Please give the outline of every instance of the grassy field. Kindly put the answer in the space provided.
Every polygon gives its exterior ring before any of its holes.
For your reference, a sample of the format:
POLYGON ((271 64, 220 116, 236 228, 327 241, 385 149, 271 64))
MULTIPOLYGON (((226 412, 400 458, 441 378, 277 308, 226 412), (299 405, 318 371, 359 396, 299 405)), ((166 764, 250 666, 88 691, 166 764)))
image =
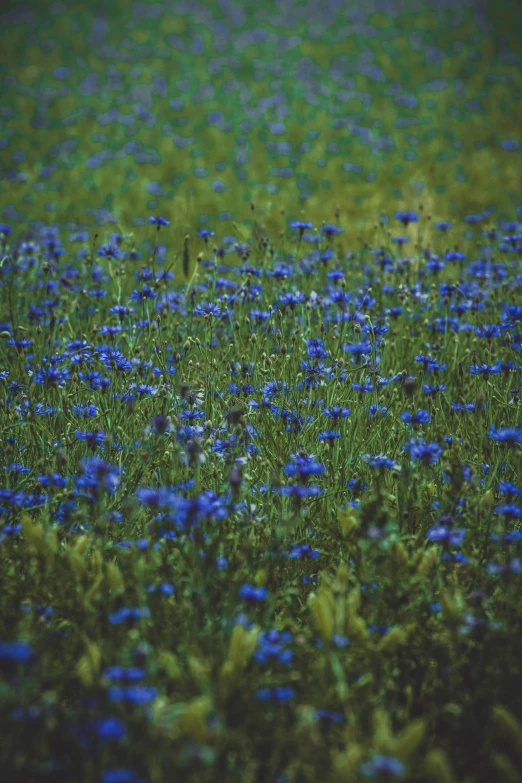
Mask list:
POLYGON ((522 430, 520 392, 522 330, 521 9, 518 3, 311 2, 307 3, 114 3, 4 3, 0 17, 0 451, 0 770, 8 781, 68 783, 305 783, 309 782, 512 783, 522 782, 522 609, 522 430))

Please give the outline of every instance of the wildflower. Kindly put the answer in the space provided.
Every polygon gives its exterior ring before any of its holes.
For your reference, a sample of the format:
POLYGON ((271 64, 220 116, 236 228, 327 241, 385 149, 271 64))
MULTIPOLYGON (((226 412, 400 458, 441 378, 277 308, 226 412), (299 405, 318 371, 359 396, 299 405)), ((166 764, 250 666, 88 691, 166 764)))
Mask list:
POLYGON ((328 407, 322 408, 322 413, 326 416, 333 419, 335 423, 340 418, 345 418, 351 415, 351 409, 347 407, 343 407, 336 405, 328 407))
POLYGON ((193 313, 196 315, 204 316, 209 315, 207 316, 218 318, 221 314, 221 310, 219 306, 215 304, 206 302, 199 304, 194 308, 193 313))
POLYGON ((398 211, 395 215, 396 219, 400 221, 406 228, 409 223, 413 223, 418 222, 418 214, 410 210, 403 211, 398 211))
POLYGON ((97 254, 101 257, 112 258, 116 259, 120 257, 121 252, 119 247, 115 244, 105 243, 98 249, 97 254))
POLYGON ((156 225, 158 229, 159 230, 161 226, 166 226, 170 225, 170 221, 165 218, 160 216, 156 217, 151 216, 150 218, 149 216, 149 224, 156 225))
POLYGON ((293 461, 290 462, 285 466, 284 471, 285 475, 292 476, 297 476, 301 480, 305 480, 314 475, 317 476, 323 475, 326 469, 325 466, 314 460, 314 455, 310 454, 305 456, 295 455, 293 461))
POLYGON ((149 686, 136 685, 125 687, 111 687, 108 692, 109 700, 113 702, 126 702, 130 704, 140 705, 144 705, 149 703, 155 699, 157 695, 157 689, 149 686))
POLYGON ((0 642, 0 671, 10 671, 18 666, 32 663, 36 660, 36 656, 31 646, 26 641, 16 641, 12 642, 0 642))
POLYGON ((489 365, 485 364, 479 365, 470 365, 470 373, 474 375, 483 375, 487 381, 489 375, 493 374, 497 374, 501 372, 501 368, 499 364, 493 365, 489 365))
POLYGON ((286 702, 291 700, 295 694, 294 688, 290 687, 277 687, 275 688, 260 688, 256 693, 256 699, 263 701, 267 701, 286 702))
POLYGON ((378 754, 373 754, 372 758, 368 761, 359 766, 359 771, 363 776, 371 779, 382 780, 385 775, 388 779, 405 777, 407 771, 405 766, 402 761, 395 757, 378 754))
POLYGON ((119 740, 124 738, 126 734, 125 724, 117 718, 111 716, 98 721, 96 728, 96 732, 100 738, 111 741, 114 740, 119 740))
POLYGON ((411 439, 409 443, 403 446, 403 450, 408 451, 411 457, 416 461, 420 461, 427 465, 437 463, 444 449, 438 443, 433 442, 426 444, 423 439, 415 440, 411 439))
POLYGON ((515 485, 511 482, 500 482, 498 485, 498 492, 505 494, 509 496, 518 496, 522 494, 522 490, 515 485))
POLYGON ((499 505, 494 508, 494 512, 505 517, 510 520, 520 518, 522 517, 522 507, 514 503, 507 503, 499 505))
POLYGON ((492 424, 489 431, 489 437, 500 443, 504 443, 511 445, 522 442, 522 428, 508 427, 497 429, 492 424))
POLYGON ((299 545, 294 545, 293 549, 288 553, 288 558, 293 559, 299 559, 305 557, 313 559, 318 557, 322 554, 317 550, 312 549, 309 544, 303 544, 299 545))
POLYGON ((77 487, 88 490, 96 496, 102 489, 106 489, 111 494, 115 492, 119 485, 121 472, 119 468, 106 462, 98 457, 94 456, 82 461, 81 466, 83 473, 76 481, 77 487))
POLYGON ((102 774, 101 783, 144 783, 143 779, 137 777, 136 773, 132 770, 127 768, 114 768, 116 769, 105 770, 102 774))
POLYGON ((395 469, 396 467, 396 463, 394 459, 389 458, 382 454, 381 455, 373 456, 369 454, 365 454, 363 458, 368 465, 373 468, 382 468, 395 469))
POLYGON ((140 619, 145 618, 150 616, 150 610, 146 607, 132 609, 124 607, 123 608, 109 616, 109 620, 112 625, 120 624, 126 621, 134 621, 140 619))
POLYGON ((517 573, 518 574, 522 573, 522 561, 518 558, 514 558, 511 562, 504 564, 489 563, 486 568, 487 572, 491 574, 500 574, 504 575, 517 573))
POLYGON ((249 601, 261 601, 265 599, 267 595, 267 591, 266 587, 261 587, 257 588, 249 584, 245 584, 240 588, 239 592, 239 596, 242 600, 249 601))
POLYGON ((451 546, 458 547, 462 545, 466 533, 465 529, 453 529, 451 525, 438 524, 430 529, 427 533, 426 538, 431 541, 439 543, 443 543, 446 547, 451 546))
POLYGON ((404 411, 401 415, 401 420, 405 423, 411 423, 415 425, 423 424, 427 424, 431 422, 431 414, 425 410, 419 409, 416 414, 411 414, 407 411, 404 411))
POLYGON ((290 229, 299 231, 299 237, 302 238, 305 230, 313 229, 313 223, 308 221, 294 221, 290 223, 290 229))
POLYGON ((293 636, 291 632, 287 631, 280 632, 274 629, 262 634, 258 637, 258 647, 254 654, 254 659, 260 663, 276 661, 283 664, 289 664, 293 658, 293 652, 287 647, 293 640, 293 636))
POLYGON ((345 717, 342 712, 334 711, 320 708, 315 711, 315 716, 317 720, 326 720, 330 721, 334 723, 340 723, 344 721, 345 717))
POLYGON ((374 391, 375 385, 368 382, 362 383, 352 383, 352 389, 358 392, 362 395, 374 391))
MULTIPOLYGON (((344 228, 335 225, 329 224, 325 224, 321 226, 321 232, 325 235, 328 240, 332 239, 333 236, 336 236, 344 232, 344 228)), ((308 228, 310 228, 313 226, 309 225, 308 228)))
POLYGON ((431 397, 435 396, 439 393, 446 391, 446 386, 443 384, 437 384, 431 385, 427 384, 423 384, 423 389, 424 393, 431 397))
POLYGON ((388 412, 388 408, 385 406, 380 406, 374 403, 369 406, 368 411, 371 418, 377 415, 386 416, 388 412))

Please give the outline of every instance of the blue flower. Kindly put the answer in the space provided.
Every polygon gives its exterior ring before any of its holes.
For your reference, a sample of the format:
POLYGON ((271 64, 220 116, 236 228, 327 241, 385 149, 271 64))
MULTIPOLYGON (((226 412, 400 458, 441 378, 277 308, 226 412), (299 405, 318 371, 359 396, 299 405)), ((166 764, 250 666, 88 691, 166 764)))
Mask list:
POLYGON ((410 210, 406 210, 404 211, 400 211, 396 212, 395 216, 397 220, 399 220, 405 227, 410 223, 418 222, 418 214, 410 210))
POLYGON ((266 598, 268 593, 266 587, 259 587, 257 588, 249 584, 245 584, 240 588, 239 592, 239 596, 242 600, 249 601, 261 601, 266 598))
POLYGON ((422 424, 427 424, 431 422, 431 414, 427 411, 422 409, 418 409, 417 413, 411 414, 407 411, 404 411, 401 415, 401 420, 405 423, 411 423, 415 425, 422 424))
POLYGON ((137 705, 144 705, 149 703, 155 699, 158 693, 157 688, 146 686, 136 685, 138 686, 118 687, 111 687, 108 692, 109 700, 113 702, 125 702, 137 705))
POLYGON ((13 642, 0 642, 0 670, 9 670, 19 665, 24 665, 32 663, 36 660, 36 656, 31 646, 26 641, 15 641, 13 642))
POLYGON ((142 779, 137 777, 136 773, 132 770, 127 768, 114 768, 116 769, 106 770, 102 773, 101 783, 143 783, 142 779))
POLYGON ((378 455, 374 456, 369 454, 365 454, 363 458, 368 465, 373 468, 385 468, 392 469, 396 468, 396 461, 383 455, 378 455))
POLYGON ((500 443, 505 443, 511 445, 522 442, 522 428, 508 427, 497 429, 492 424, 489 431, 489 437, 500 443))
POLYGON ((124 723, 115 717, 110 716, 101 720, 97 723, 96 730, 97 734, 103 739, 111 741, 114 740, 119 740, 124 738, 126 734, 126 728, 124 723))
POLYGON ((280 663, 284 664, 288 664, 292 661, 293 653, 287 646, 294 640, 291 632, 287 631, 280 632, 274 629, 262 634, 258 637, 258 647, 254 654, 254 659, 260 663, 264 663, 276 660, 280 663))
POLYGON ((146 607, 130 609, 130 608, 124 607, 109 616, 109 621, 113 624, 119 624, 128 621, 134 621, 140 619, 145 618, 150 616, 150 610, 146 607))
POLYGON ((370 760, 359 766, 359 772, 365 777, 373 779, 384 779, 383 776, 390 778, 400 778, 406 775, 407 769, 401 760, 395 757, 378 754, 374 754, 370 760))
POLYGON ((195 315, 206 316, 206 315, 217 318, 221 315, 221 310, 219 306, 213 303, 207 303, 209 302, 199 304, 194 308, 193 312, 195 315))
POLYGON ((322 554, 317 550, 312 549, 309 544, 302 544, 300 545, 294 545, 294 547, 288 554, 288 558, 293 559, 299 559, 303 557, 306 557, 314 559, 320 556, 322 554))
POLYGON ((332 405, 334 406, 326 407, 322 408, 322 412, 326 417, 333 418, 335 422, 340 418, 344 418, 351 415, 351 409, 347 407, 342 407, 338 405, 332 405))
POLYGON ((416 461, 420 461, 426 464, 433 464, 437 463, 444 449, 438 443, 433 442, 426 444, 422 438, 417 441, 411 439, 409 443, 403 446, 403 450, 408 451, 411 457, 416 461))
POLYGON ((256 693, 256 697, 258 700, 267 701, 286 702, 292 699, 296 693, 293 687, 277 687, 275 688, 261 688, 256 693))
POLYGON ((315 461, 312 455, 305 456, 295 455, 294 459, 285 466, 284 473, 289 476, 298 476, 300 480, 302 480, 314 475, 318 476, 323 475, 326 469, 325 466, 315 461))
POLYGON ((166 226, 170 225, 170 221, 169 221, 165 218, 160 216, 156 217, 149 217, 149 222, 150 224, 157 225, 159 231, 160 226, 166 226))

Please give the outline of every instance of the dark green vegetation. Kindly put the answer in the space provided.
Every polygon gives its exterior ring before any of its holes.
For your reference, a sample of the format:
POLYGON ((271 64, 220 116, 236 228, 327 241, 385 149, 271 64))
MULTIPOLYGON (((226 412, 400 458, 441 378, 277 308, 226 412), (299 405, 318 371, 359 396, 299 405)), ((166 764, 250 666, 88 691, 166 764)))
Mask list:
POLYGON ((522 782, 522 608, 522 431, 520 395, 522 328, 522 198, 521 194, 519 5, 424 7, 390 2, 380 13, 351 4, 227 3, 112 3, 106 12, 80 4, 13 4, 2 20, 0 236, 0 589, 0 769, 6 780, 101 783, 249 783, 400 781, 435 783, 522 782))

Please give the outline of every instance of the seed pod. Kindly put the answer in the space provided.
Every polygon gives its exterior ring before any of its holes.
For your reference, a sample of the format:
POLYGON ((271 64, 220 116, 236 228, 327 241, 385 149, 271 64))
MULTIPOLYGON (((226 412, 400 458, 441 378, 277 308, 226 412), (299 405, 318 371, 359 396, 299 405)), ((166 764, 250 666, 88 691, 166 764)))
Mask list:
POLYGON ((514 752, 522 762, 522 723, 506 708, 502 705, 495 705, 492 710, 492 717, 495 724, 501 731, 514 752))
POLYGON ((235 674, 242 672, 252 655, 257 644, 258 634, 258 628, 255 627, 247 631, 242 625, 238 624, 234 628, 232 633, 228 655, 222 670, 222 675, 235 674))
POLYGON ((445 751, 441 749, 432 749, 427 755, 425 761, 425 771, 429 779, 433 783, 455 783, 455 779, 449 759, 445 751))
POLYGON ((212 708, 212 704, 209 696, 203 695, 193 699, 186 704, 184 713, 180 717, 175 732, 175 736, 185 736, 198 742, 203 742, 208 735, 209 731, 207 720, 210 712, 212 708))
POLYGON ((341 527, 343 531, 346 535, 350 535, 359 525, 359 518, 357 513, 355 509, 350 508, 345 511, 341 510, 338 513, 338 520, 341 527))
POLYGON ((424 738, 426 731, 426 722, 422 719, 417 719, 410 722, 399 735, 394 738, 393 745, 393 754, 406 761, 413 755, 424 738))
POLYGON ((495 753, 490 756, 491 761, 498 771, 500 775, 500 780, 509 783, 521 783, 522 778, 513 764, 505 754, 495 753))
POLYGON ((99 673, 101 660, 101 648, 95 643, 87 640, 85 653, 80 659, 76 668, 77 674, 84 685, 89 686, 93 684, 95 676, 99 673))
POLYGON ((124 580, 118 565, 114 562, 109 562, 106 566, 106 580, 109 587, 113 594, 117 596, 125 592, 125 585, 124 580))
POLYGON ((334 633, 335 615, 335 602, 332 590, 329 585, 323 584, 320 588, 317 595, 309 596, 309 604, 315 621, 318 627, 322 637, 326 641, 330 641, 334 633))

